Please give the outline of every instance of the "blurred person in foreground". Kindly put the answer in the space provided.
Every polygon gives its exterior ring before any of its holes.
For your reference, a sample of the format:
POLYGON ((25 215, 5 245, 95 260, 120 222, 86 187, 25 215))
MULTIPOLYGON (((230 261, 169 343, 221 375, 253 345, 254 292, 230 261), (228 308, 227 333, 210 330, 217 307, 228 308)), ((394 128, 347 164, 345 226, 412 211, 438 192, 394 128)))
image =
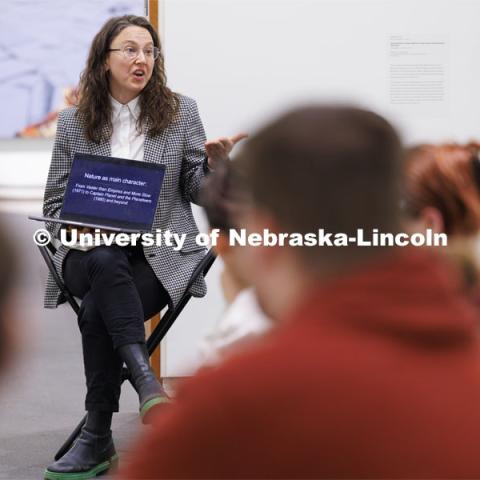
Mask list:
POLYGON ((0 376, 7 371, 11 363, 15 353, 17 342, 16 338, 19 327, 15 321, 13 291, 18 267, 15 252, 13 246, 13 242, 8 238, 2 217, 0 217, 0 376))
MULTIPOLYGON (((480 478, 480 349, 474 309, 460 294, 457 279, 439 255, 427 248, 358 247, 352 243, 347 247, 243 247, 243 266, 264 310, 279 325, 259 347, 233 357, 215 369, 205 370, 184 384, 176 404, 154 418, 154 428, 140 440, 120 474, 121 479, 177 478, 480 478)), ((271 231, 303 234, 321 229, 354 237, 361 227, 367 236, 375 227, 384 232, 399 232, 401 223, 399 182, 402 148, 396 133, 384 119, 373 113, 353 108, 312 106, 292 111, 262 129, 247 142, 236 163, 251 196, 237 222, 251 232, 271 231)))
POLYGON ((479 274, 480 262, 479 240, 480 224, 480 144, 470 143, 465 145, 456 144, 420 145, 410 148, 406 154, 404 188, 405 192, 404 207, 411 228, 417 232, 428 228, 435 232, 445 232, 448 236, 448 247, 439 251, 460 268, 465 290, 468 296, 480 306, 479 274))
POLYGON ((272 326, 271 320, 263 314, 256 300, 253 288, 243 274, 241 265, 242 261, 241 247, 230 244, 229 232, 237 227, 234 222, 232 209, 236 202, 241 202, 241 191, 235 184, 234 173, 230 161, 224 161, 217 164, 214 172, 205 179, 201 192, 201 202, 207 217, 211 229, 218 230, 218 237, 214 246, 215 251, 223 261, 223 270, 221 276, 222 292, 227 303, 227 307, 214 327, 200 342, 199 349, 201 360, 201 366, 214 365, 263 338, 272 326))

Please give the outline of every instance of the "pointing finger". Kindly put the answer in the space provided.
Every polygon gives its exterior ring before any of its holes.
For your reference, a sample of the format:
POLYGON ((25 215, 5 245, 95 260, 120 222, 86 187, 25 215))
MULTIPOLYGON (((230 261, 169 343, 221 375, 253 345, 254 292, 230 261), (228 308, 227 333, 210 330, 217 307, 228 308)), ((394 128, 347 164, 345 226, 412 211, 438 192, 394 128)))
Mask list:
POLYGON ((234 144, 243 139, 248 137, 248 134, 244 132, 237 134, 231 137, 230 138, 230 139, 232 142, 234 144))

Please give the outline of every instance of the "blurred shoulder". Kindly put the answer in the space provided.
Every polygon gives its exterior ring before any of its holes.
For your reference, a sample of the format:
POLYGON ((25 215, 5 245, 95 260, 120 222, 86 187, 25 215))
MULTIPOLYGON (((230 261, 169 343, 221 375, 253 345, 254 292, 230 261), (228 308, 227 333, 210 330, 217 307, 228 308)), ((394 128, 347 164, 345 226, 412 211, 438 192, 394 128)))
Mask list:
POLYGON ((257 391, 262 391, 266 385, 270 387, 278 382, 284 388, 284 378, 278 375, 278 372, 287 371, 293 357, 296 353, 292 347, 292 339, 297 340, 295 335, 287 335, 273 331, 251 342, 249 346, 245 345, 241 351, 234 353, 224 361, 216 365, 203 367, 195 375, 185 382, 185 387, 179 391, 180 399, 185 391, 185 395, 196 399, 213 396, 219 398, 224 396, 237 399, 242 398, 244 402, 249 402, 248 392, 257 391))

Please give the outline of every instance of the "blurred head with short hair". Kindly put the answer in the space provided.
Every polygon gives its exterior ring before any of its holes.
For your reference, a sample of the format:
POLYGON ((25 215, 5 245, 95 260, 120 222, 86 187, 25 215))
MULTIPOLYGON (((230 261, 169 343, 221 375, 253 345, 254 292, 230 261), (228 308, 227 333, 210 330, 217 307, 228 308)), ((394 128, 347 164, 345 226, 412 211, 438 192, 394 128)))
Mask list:
POLYGON ((232 302, 240 291, 249 286, 249 282, 244 278, 243 269, 240 264, 243 260, 239 251, 240 247, 231 246, 229 240, 230 229, 236 229, 235 213, 245 200, 239 179, 229 161, 224 161, 217 164, 214 172, 206 177, 201 192, 201 203, 204 208, 211 229, 218 229, 219 235, 215 247, 216 252, 220 255, 226 267, 222 273, 222 285, 225 297, 228 303, 232 302))
MULTIPOLYGON (((311 106, 293 110, 274 121, 247 140, 235 162, 235 168, 249 195, 249 204, 238 217, 238 222, 250 232, 261 232, 266 228, 275 233, 317 233, 320 228, 331 234, 340 233, 355 236, 360 227, 367 235, 375 228, 385 232, 397 233, 400 224, 399 201, 399 179, 401 152, 401 144, 397 133, 385 119, 374 113, 356 108, 325 106, 311 106)), ((260 302, 268 314, 274 318, 278 317, 298 293, 305 290, 312 282, 351 268, 379 254, 380 248, 303 246, 297 247, 260 247, 243 247, 243 268, 257 290, 260 302)))

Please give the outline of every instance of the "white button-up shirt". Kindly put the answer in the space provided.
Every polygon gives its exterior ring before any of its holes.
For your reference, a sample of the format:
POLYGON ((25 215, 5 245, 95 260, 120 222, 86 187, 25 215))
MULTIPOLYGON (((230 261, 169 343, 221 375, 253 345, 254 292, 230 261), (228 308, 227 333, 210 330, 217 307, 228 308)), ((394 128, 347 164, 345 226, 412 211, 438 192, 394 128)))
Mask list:
POLYGON ((140 113, 139 98, 138 96, 125 105, 123 105, 110 96, 112 108, 112 120, 111 153, 112 157, 143 161, 144 159, 144 149, 145 133, 137 131, 136 123, 140 113))
MULTIPOLYGON (((140 113, 140 108, 138 104, 139 96, 132 100, 128 104, 123 105, 110 96, 112 108, 112 120, 111 153, 112 157, 143 161, 144 157, 144 148, 145 134, 137 131, 136 122, 140 113)), ((78 243, 70 247, 73 249, 87 251, 94 247, 83 246, 78 243)))

